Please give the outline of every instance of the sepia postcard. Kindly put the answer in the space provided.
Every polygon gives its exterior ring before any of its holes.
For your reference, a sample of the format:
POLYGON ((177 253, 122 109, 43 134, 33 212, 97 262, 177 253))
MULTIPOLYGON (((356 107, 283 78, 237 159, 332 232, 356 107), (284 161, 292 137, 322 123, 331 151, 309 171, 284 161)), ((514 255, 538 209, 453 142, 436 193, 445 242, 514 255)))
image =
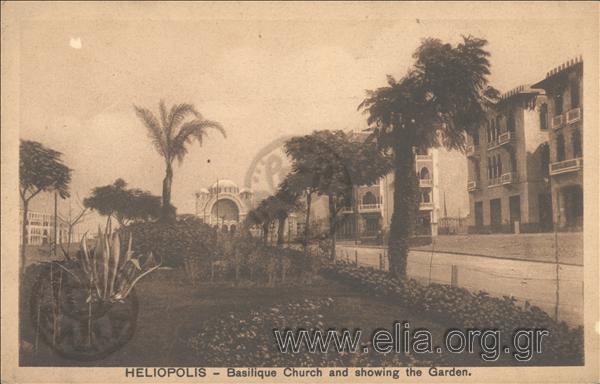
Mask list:
POLYGON ((600 383, 599 208, 599 3, 583 2, 1 2, 1 383, 398 383, 503 382, 600 383))

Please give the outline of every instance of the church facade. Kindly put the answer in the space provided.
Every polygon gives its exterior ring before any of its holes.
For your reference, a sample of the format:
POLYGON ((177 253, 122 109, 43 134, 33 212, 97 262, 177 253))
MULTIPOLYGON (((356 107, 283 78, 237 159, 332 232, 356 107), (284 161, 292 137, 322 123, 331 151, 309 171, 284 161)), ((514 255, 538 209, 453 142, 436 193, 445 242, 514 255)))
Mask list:
POLYGON ((246 188, 241 189, 231 180, 223 179, 217 181, 207 189, 205 188, 200 189, 195 195, 195 215, 208 224, 229 231, 235 232, 244 220, 246 216, 253 206, 253 194, 250 189, 246 188))

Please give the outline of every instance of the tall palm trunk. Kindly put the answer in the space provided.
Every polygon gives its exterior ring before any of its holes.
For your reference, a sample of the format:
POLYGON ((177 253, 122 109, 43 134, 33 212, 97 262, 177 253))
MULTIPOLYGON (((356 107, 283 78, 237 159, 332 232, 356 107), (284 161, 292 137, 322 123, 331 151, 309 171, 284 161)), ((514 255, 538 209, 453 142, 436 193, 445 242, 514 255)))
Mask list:
POLYGON ((163 220, 170 221, 175 219, 175 215, 171 208, 171 189, 173 177, 173 173, 172 164, 169 162, 167 162, 165 179, 163 180, 162 203, 162 216, 163 220))
POLYGON ((406 276, 407 262, 409 247, 409 240, 413 233, 417 203, 416 197, 418 189, 416 176, 414 170, 414 158, 411 146, 405 144, 397 147, 394 154, 394 208, 391 221, 388 247, 389 245, 389 253, 390 271, 394 276, 402 278, 406 276))

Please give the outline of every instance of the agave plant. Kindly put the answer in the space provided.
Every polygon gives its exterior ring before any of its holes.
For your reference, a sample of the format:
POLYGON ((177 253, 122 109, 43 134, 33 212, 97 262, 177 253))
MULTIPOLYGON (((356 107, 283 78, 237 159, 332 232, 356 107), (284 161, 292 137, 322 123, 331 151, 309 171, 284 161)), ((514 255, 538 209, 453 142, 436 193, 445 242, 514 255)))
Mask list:
POLYGON ((109 226, 104 234, 99 228, 94 248, 88 247, 87 233, 82 237, 80 248, 75 258, 68 258, 73 262, 65 265, 59 265, 83 284, 89 288, 90 294, 86 301, 90 302, 121 302, 125 300, 139 280, 160 267, 162 262, 157 263, 151 251, 148 255, 136 255, 132 249, 133 238, 130 233, 126 252, 122 255, 120 235, 116 232, 112 234, 109 226))

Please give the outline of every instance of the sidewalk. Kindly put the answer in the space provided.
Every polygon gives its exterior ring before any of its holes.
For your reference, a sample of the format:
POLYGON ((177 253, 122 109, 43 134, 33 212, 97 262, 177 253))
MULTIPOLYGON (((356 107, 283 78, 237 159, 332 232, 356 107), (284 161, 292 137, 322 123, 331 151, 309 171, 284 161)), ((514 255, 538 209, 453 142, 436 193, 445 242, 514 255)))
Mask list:
MULTIPOLYGON (((522 234, 458 235, 441 235, 433 238, 433 244, 410 248, 414 250, 419 251, 454 253, 460 255, 472 255, 508 259, 554 263, 557 255, 560 263, 571 265, 583 265, 583 232, 564 232, 556 234, 556 240, 554 233, 522 234), (557 251, 558 255, 555 254, 555 243, 557 251)), ((355 245, 353 241, 339 241, 340 245, 363 248, 387 249, 387 245, 355 245)))

